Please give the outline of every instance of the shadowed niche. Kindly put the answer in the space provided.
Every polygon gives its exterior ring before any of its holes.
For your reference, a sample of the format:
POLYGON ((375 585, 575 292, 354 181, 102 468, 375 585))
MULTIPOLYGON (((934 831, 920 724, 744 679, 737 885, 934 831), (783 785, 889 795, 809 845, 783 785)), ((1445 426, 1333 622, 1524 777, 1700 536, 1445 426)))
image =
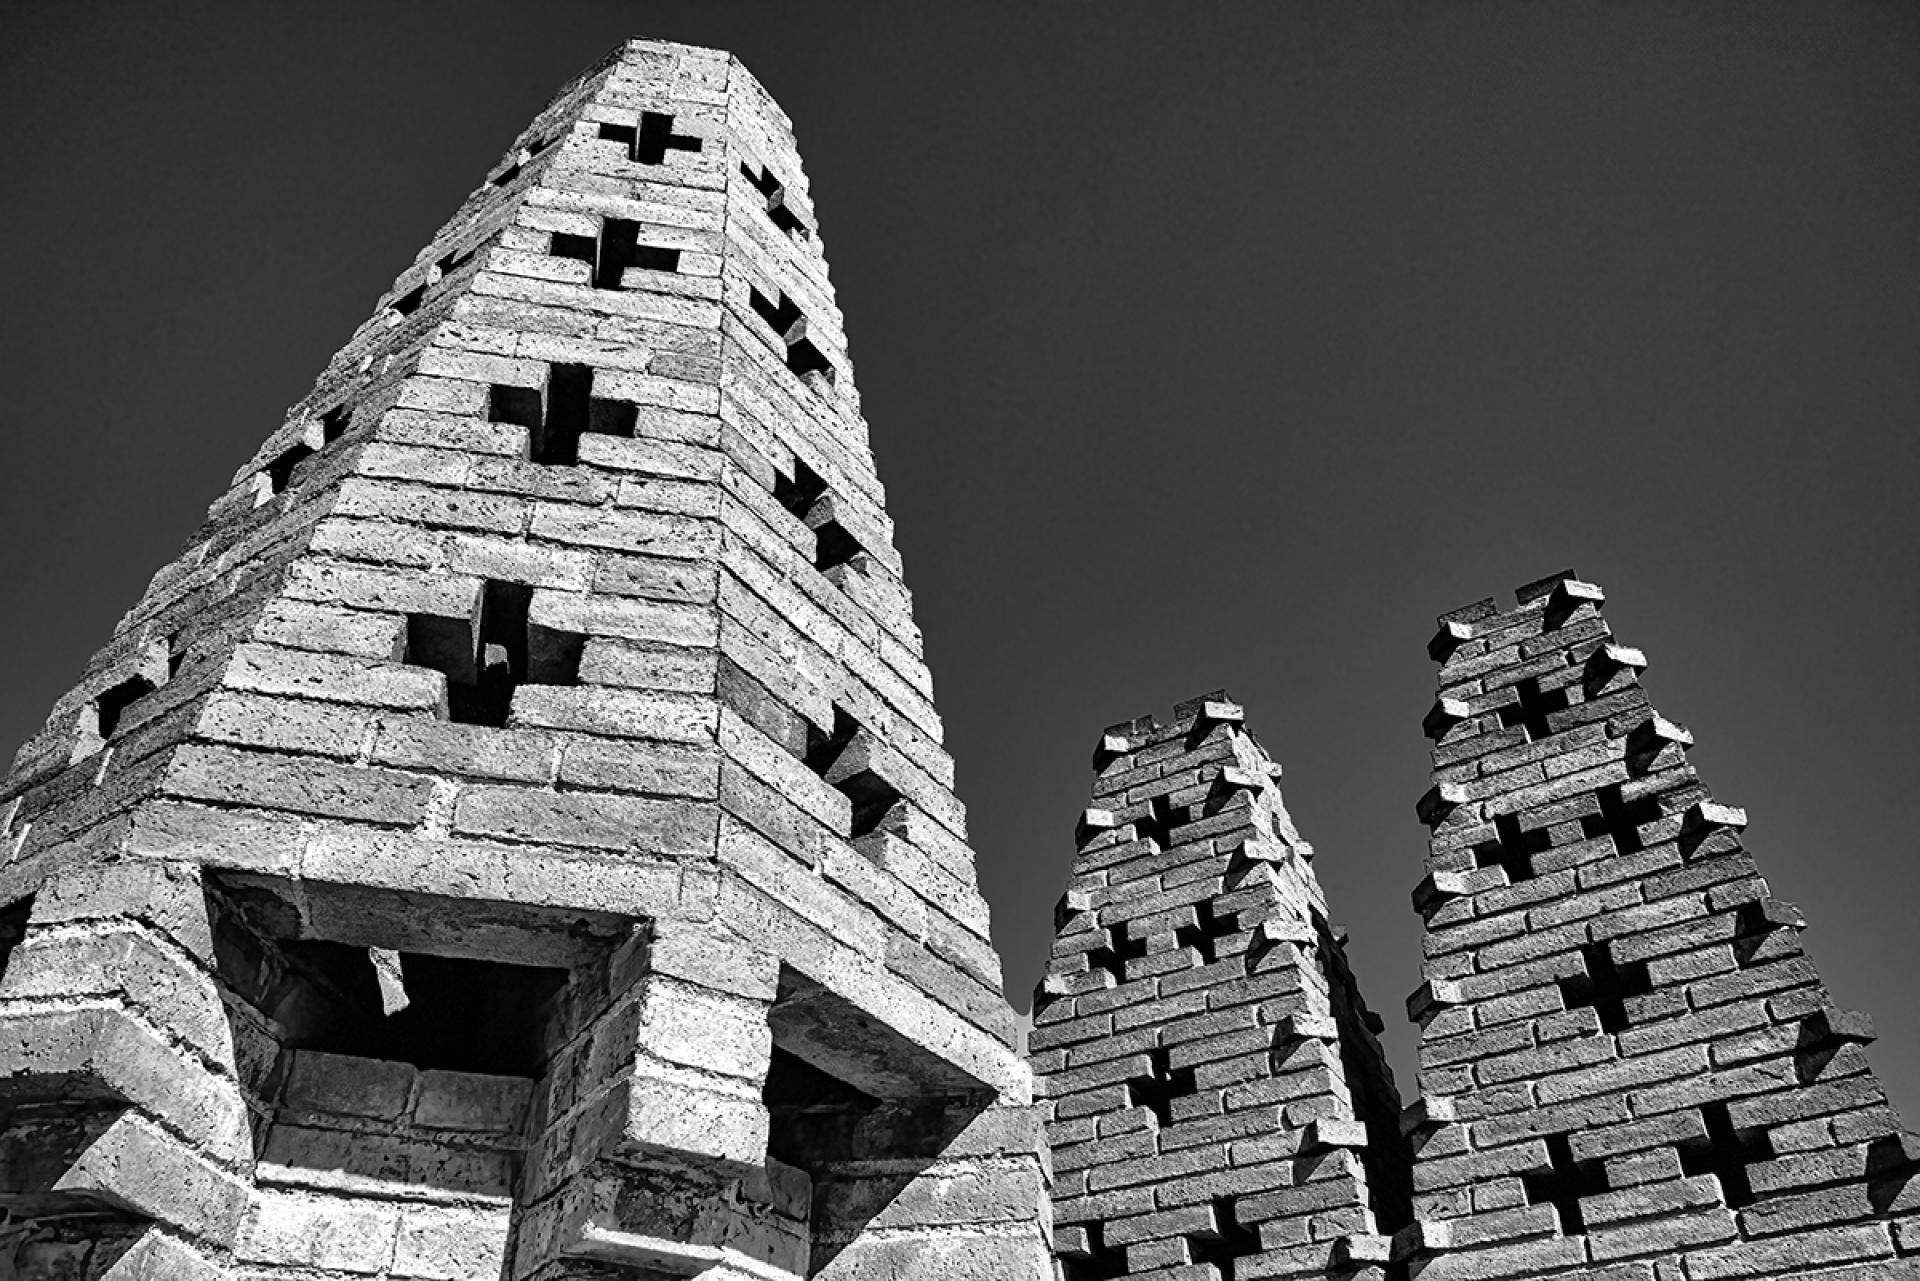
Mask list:
POLYGON ((993 1102, 993 1092, 971 1076, 797 973, 783 969, 778 996, 770 1012, 775 1049, 763 1096, 770 1113, 768 1171, 794 1211, 804 1210, 809 1250, 795 1270, 808 1277, 820 1272, 993 1102))

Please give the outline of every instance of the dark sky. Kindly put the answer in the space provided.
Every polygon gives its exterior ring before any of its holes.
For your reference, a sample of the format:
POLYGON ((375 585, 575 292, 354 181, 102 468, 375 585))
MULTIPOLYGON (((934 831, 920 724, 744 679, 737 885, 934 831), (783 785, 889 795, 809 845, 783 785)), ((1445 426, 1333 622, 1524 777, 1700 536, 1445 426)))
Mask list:
POLYGON ((1420 876, 1432 616, 1569 565, 1607 588, 1619 639, 1648 650, 1655 703, 1696 732, 1694 759, 1720 800, 1750 809, 1749 843, 1780 896, 1806 909, 1809 945, 1838 1003, 1876 1015, 1875 1066, 1910 1122, 1920 1122, 1920 886, 1909 832, 1920 759, 1916 600, 1920 289, 1920 8, 1909 4, 720 4, 0 4, 5 432, 0 501, 8 623, 0 632, 0 741, 23 740, 242 462, 554 88, 629 34, 735 50, 795 118, 1015 1000, 1021 1008, 1041 967, 1100 728, 1224 684, 1286 770, 1285 790, 1412 1095, 1403 997, 1417 984, 1420 932, 1407 893, 1420 876))

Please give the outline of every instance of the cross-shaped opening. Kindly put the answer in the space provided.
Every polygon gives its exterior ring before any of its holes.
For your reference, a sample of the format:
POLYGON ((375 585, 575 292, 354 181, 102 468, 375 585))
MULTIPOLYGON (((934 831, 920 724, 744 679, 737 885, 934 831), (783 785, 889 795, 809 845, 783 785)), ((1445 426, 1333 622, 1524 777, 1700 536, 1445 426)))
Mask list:
POLYGON ((1239 931, 1238 913, 1233 911, 1222 911, 1216 901, 1208 900, 1195 904, 1196 921, 1176 927, 1174 933, 1176 946, 1193 949, 1204 963, 1212 963, 1220 960, 1219 947, 1221 940, 1239 931))
POLYGON ((796 457, 794 461, 794 471, 792 477, 776 473, 773 496, 786 510, 803 521, 815 502, 826 493, 826 483, 810 466, 796 457))
POLYGON ((865 550, 856 537, 835 518, 816 519, 814 508, 827 491, 826 482, 804 462, 796 457, 792 477, 776 473, 773 494, 777 502, 811 528, 815 536, 815 568, 824 571, 849 563, 864 554, 865 550))
POLYGON ((1117 983, 1127 982, 1126 965, 1128 960, 1144 958, 1148 953, 1148 940, 1144 937, 1136 939, 1130 936, 1125 921, 1116 921, 1105 927, 1103 944, 1087 952, 1089 970, 1104 970, 1113 975, 1117 983))
POLYGON ((1212 1208, 1215 1227, 1212 1232, 1186 1235, 1186 1239, 1192 1264, 1211 1264, 1217 1269, 1221 1281, 1235 1281, 1237 1274, 1237 1261, 1258 1256, 1263 1250, 1258 1227, 1241 1223, 1238 1214, 1238 1197, 1213 1198, 1212 1208))
POLYGON ((835 370, 825 356, 806 336, 806 322, 798 306, 780 292, 778 303, 769 299, 756 288, 750 288, 750 303, 753 310, 785 345, 787 368, 804 378, 809 373, 819 373, 831 384, 835 379, 835 370))
POLYGON ((529 431, 529 460, 544 465, 569 465, 577 463, 580 436, 590 433, 632 438, 637 421, 637 407, 632 403, 593 397, 594 370, 589 366, 574 364, 550 364, 544 398, 538 389, 493 384, 490 388, 488 415, 491 422, 523 426, 529 431))
POLYGON ((1059 1257, 1062 1269, 1062 1281, 1116 1281, 1128 1275, 1126 1252, 1124 1246, 1108 1245, 1104 1239, 1104 1223, 1093 1221, 1080 1226, 1087 1239, 1086 1253, 1061 1253, 1059 1257))
POLYGON ((1586 1231, 1580 1198, 1609 1190, 1603 1166, 1598 1161, 1576 1162, 1571 1151, 1569 1136, 1563 1133, 1546 1136, 1545 1140, 1551 1167, 1549 1171, 1521 1176, 1528 1204, 1552 1204, 1563 1235, 1577 1235, 1586 1231))
POLYGON ((1558 983, 1565 1007, 1570 1010, 1583 1007, 1595 1008, 1604 1032, 1618 1034, 1630 1024, 1625 1005, 1626 999, 1651 994, 1652 988, 1648 966, 1644 961, 1617 966, 1605 944, 1588 944, 1579 948, 1584 970, 1581 975, 1560 979, 1558 983))
POLYGON ((835 705, 833 727, 828 731, 809 724, 803 762, 849 799, 852 808, 850 837, 857 838, 876 831, 886 815, 903 797, 897 789, 869 767, 847 768, 843 759, 864 727, 842 707, 835 705))
POLYGON ((743 162, 740 167, 741 172, 764 199, 764 207, 770 219, 779 230, 805 237, 808 233, 807 227, 785 202, 785 188, 769 168, 763 166, 758 172, 743 162))
POLYGON ((1147 813, 1131 819, 1136 839, 1150 840, 1163 851, 1172 846, 1171 830, 1186 821, 1186 812, 1182 807, 1178 814, 1166 794, 1149 798, 1147 813))
POLYGON ((1569 696, 1564 688, 1543 692, 1536 677, 1519 681, 1515 688, 1519 702, 1500 708, 1499 718, 1503 727, 1523 726, 1529 741, 1538 741, 1553 732, 1548 722, 1548 715, 1569 707, 1569 696))
POLYGON ((681 250, 644 245, 638 243, 639 223, 622 219, 603 219, 596 236, 556 233, 550 239, 550 255, 586 262, 592 266, 591 284, 597 289, 621 289, 625 271, 630 267, 667 272, 677 271, 681 250))
POLYGON ((1192 1096, 1197 1092, 1195 1069, 1191 1066, 1177 1069, 1171 1067, 1169 1050, 1157 1046, 1149 1052, 1150 1067, 1147 1074, 1128 1078, 1124 1083, 1128 1093, 1129 1106, 1145 1108, 1154 1116, 1158 1125, 1163 1128, 1173 1124, 1172 1104, 1175 1099, 1192 1096))
POLYGON ((585 636, 548 628, 529 622, 532 588, 523 584, 489 581, 483 587, 477 620, 422 614, 409 614, 404 662, 442 672, 448 679, 448 718, 454 722, 501 727, 507 724, 514 689, 527 684, 576 685, 585 636))
POLYGON ((1499 867, 1505 871, 1510 885, 1534 878, 1537 874, 1532 862, 1533 856, 1548 849, 1552 843, 1549 833, 1544 829, 1522 830, 1517 815, 1509 813, 1495 816, 1495 838, 1472 846, 1476 867, 1499 867))
POLYGON ((1640 825, 1657 820, 1664 816, 1658 800, 1649 795, 1630 802, 1623 801, 1621 784, 1614 784, 1599 790, 1594 796, 1602 811, 1598 816, 1588 815, 1581 819, 1583 833, 1590 839, 1605 835, 1610 836, 1618 853, 1632 853, 1645 848, 1639 829, 1640 825))
POLYGON ((1683 1172, 1691 1177, 1709 1173, 1717 1178, 1726 1207, 1735 1210, 1753 1204, 1756 1199, 1748 1167, 1758 1162, 1773 1159, 1776 1154, 1767 1131, 1759 1127, 1737 1128, 1732 1124, 1727 1102, 1713 1102, 1702 1106, 1701 1113, 1707 1132, 1705 1137, 1686 1140, 1677 1145, 1683 1172))
POLYGON ((629 159, 640 164, 659 165, 664 163, 667 150, 678 150, 697 153, 702 151, 703 140, 695 136, 675 134, 673 128, 675 118, 672 114, 643 111, 637 127, 604 123, 599 126, 598 135, 601 139, 620 141, 628 146, 629 159))

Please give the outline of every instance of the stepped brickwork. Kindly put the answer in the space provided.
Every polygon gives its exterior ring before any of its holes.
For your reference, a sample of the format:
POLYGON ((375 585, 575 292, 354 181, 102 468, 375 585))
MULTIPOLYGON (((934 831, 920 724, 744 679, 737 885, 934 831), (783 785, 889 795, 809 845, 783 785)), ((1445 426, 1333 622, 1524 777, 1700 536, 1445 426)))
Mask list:
POLYGON ((1280 799, 1279 773, 1223 693, 1182 703, 1168 725, 1142 718, 1108 728, 1094 757, 1093 806, 1086 811, 1047 975, 1036 994, 1029 1051, 1046 1107, 1054 1163, 1057 1246, 1066 1281, 1127 1277, 1182 1281, 1381 1276, 1391 1233, 1407 1219, 1408 1155, 1399 1130, 1399 1100, 1375 1036, 1380 1026, 1359 997, 1312 869, 1312 848, 1299 836, 1280 799))
POLYGON ((1037 1281, 1049 1272, 1042 1137, 998 967, 801 164, 784 114, 735 60, 710 50, 635 41, 562 91, 410 266, 148 589, 17 759, 0 795, 0 1270, 23 1281, 336 1279, 907 1278, 1037 1281))
POLYGON ((1773 897, 1741 839, 1742 812, 1713 800, 1688 761, 1689 732, 1655 712, 1639 680, 1645 657, 1611 638, 1600 589, 1565 573, 1520 589, 1517 608, 1501 611, 1491 599, 1444 615, 1430 652, 1439 665, 1440 696, 1425 724, 1433 743, 1434 785, 1418 806, 1431 831, 1429 870, 1414 896, 1426 924, 1425 981, 1408 1004, 1420 1024, 1421 1099, 1406 1115, 1415 1150, 1415 1221, 1398 1238, 1399 1255, 1423 1281, 1579 1276, 1620 1281, 1717 1281, 1729 1278, 1913 1278, 1920 1273, 1920 1142, 1902 1130, 1861 1049, 1873 1036, 1865 1016, 1834 1007, 1800 941, 1800 914, 1773 897))

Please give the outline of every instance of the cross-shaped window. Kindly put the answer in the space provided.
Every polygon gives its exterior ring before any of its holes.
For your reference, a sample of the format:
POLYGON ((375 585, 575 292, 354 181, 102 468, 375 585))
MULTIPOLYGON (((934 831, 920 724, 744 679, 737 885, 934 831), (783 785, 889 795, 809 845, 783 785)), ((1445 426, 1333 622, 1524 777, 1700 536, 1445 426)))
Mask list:
POLYGON ((1736 1210, 1752 1204, 1756 1199, 1748 1169, 1753 1164, 1774 1158, 1776 1154, 1767 1131, 1758 1127, 1739 1129, 1732 1124, 1728 1106, 1724 1101, 1703 1105, 1701 1112, 1707 1133, 1705 1137, 1684 1141, 1677 1146, 1683 1172, 1691 1177, 1710 1173, 1717 1178, 1726 1207, 1736 1210))
POLYGON ((514 689, 527 684, 576 685, 585 636, 544 627, 528 621, 533 588, 522 584, 488 581, 483 586, 477 618, 454 618, 425 614, 409 614, 404 662, 440 671, 448 678, 448 718, 456 722, 500 727, 506 725, 514 689))
POLYGON ((1551 838, 1545 829, 1522 830, 1517 815, 1509 813, 1495 816, 1495 838, 1475 845, 1472 849, 1477 867, 1499 867, 1506 871, 1510 885, 1533 878, 1538 874, 1533 865, 1533 856, 1550 848, 1551 838))
POLYGON ((1104 928, 1105 942, 1087 953, 1089 970, 1104 970, 1113 975, 1117 983, 1127 982, 1126 965, 1128 960, 1144 958, 1148 953, 1148 940, 1144 937, 1136 939, 1129 936, 1125 921, 1116 921, 1104 928))
POLYGON ((1212 1264, 1223 1281, 1234 1281, 1238 1274, 1236 1261, 1255 1257, 1261 1253, 1262 1245, 1257 1227, 1241 1223, 1238 1216, 1237 1198, 1227 1197, 1213 1199, 1212 1208, 1215 1227, 1211 1232, 1185 1235, 1192 1264, 1212 1264))
POLYGON ((1585 836, 1591 839, 1604 835, 1611 837, 1617 851, 1624 854, 1645 849, 1639 830, 1640 825, 1657 820, 1664 814, 1656 798, 1647 795, 1629 803, 1623 800, 1621 786, 1616 784, 1601 789, 1594 795, 1602 813, 1583 817, 1581 823, 1585 836))
POLYGON ((770 169, 763 166, 757 173, 743 161, 740 167, 741 172, 764 199, 764 207, 770 219, 779 230, 805 237, 808 233, 807 227, 785 202, 785 186, 775 176, 770 169))
POLYGON ((1552 731, 1547 716, 1569 707, 1569 696, 1564 688, 1542 692, 1537 678, 1529 678, 1516 683, 1518 702, 1501 708, 1498 716, 1503 727, 1522 726, 1530 742, 1546 738, 1552 731))
POLYGON ((598 137, 625 143, 629 149, 629 159, 640 164, 659 165, 664 163, 667 150, 678 150, 697 153, 702 151, 702 139, 694 136, 675 134, 673 128, 675 117, 671 114, 646 111, 641 113, 638 126, 600 124, 598 137))
POLYGON ((677 271, 681 251, 638 243, 639 224, 629 219, 603 219, 595 236, 557 233, 550 238, 550 253, 554 256, 587 262, 592 267, 591 282, 596 289, 621 289, 625 271, 630 267, 667 272, 677 271))
POLYGON ((1617 1034, 1629 1025, 1625 1004, 1626 999, 1651 994, 1652 987, 1648 966, 1644 961, 1617 966, 1606 944, 1589 944, 1579 948, 1584 970, 1581 975, 1560 979, 1558 984, 1566 1009, 1594 1007, 1604 1032, 1617 1034))
POLYGON ((850 837, 857 838, 875 831, 902 796, 898 789, 871 768, 872 762, 864 750, 848 755, 863 730, 860 722, 843 708, 835 704, 833 727, 826 731, 809 724, 807 731, 807 748, 802 758, 808 767, 848 798, 851 804, 850 837))
POLYGON ((1194 1067, 1175 1069, 1170 1066, 1170 1051, 1157 1047, 1149 1052, 1150 1067, 1147 1074, 1128 1078, 1125 1083, 1130 1106, 1146 1108, 1162 1128, 1172 1125, 1172 1104, 1175 1099, 1194 1095, 1197 1091, 1194 1067))
POLYGON ((1552 1204, 1563 1236, 1577 1235, 1586 1231, 1580 1198, 1609 1190, 1603 1167, 1597 1162, 1576 1162, 1572 1154, 1568 1134, 1554 1134, 1545 1139, 1551 1167, 1547 1171, 1521 1176, 1528 1204, 1552 1204))
POLYGON ((1172 828, 1186 821, 1184 810, 1176 817, 1175 810, 1166 794, 1149 798, 1147 813, 1135 817, 1131 820, 1136 839, 1150 840, 1163 850, 1170 848, 1172 844, 1171 833, 1172 828))
POLYGON ((785 363, 792 372, 803 377, 810 373, 820 373, 830 385, 835 379, 834 367, 807 336, 807 323, 797 305, 780 292, 778 303, 769 299, 756 288, 750 288, 750 304, 753 310, 784 344, 786 355, 785 363))
POLYGON ((1239 931, 1238 912, 1222 911, 1216 901, 1208 900, 1195 904, 1196 921, 1176 927, 1174 933, 1176 946, 1195 949, 1205 964, 1219 961, 1219 942, 1239 931))
POLYGON ((540 389, 495 385, 490 388, 488 420, 528 428, 530 460, 539 464, 564 465, 577 463, 579 438, 587 432, 631 438, 637 422, 637 407, 631 403, 593 397, 594 372, 590 366, 571 364, 550 364, 544 398, 540 389))

